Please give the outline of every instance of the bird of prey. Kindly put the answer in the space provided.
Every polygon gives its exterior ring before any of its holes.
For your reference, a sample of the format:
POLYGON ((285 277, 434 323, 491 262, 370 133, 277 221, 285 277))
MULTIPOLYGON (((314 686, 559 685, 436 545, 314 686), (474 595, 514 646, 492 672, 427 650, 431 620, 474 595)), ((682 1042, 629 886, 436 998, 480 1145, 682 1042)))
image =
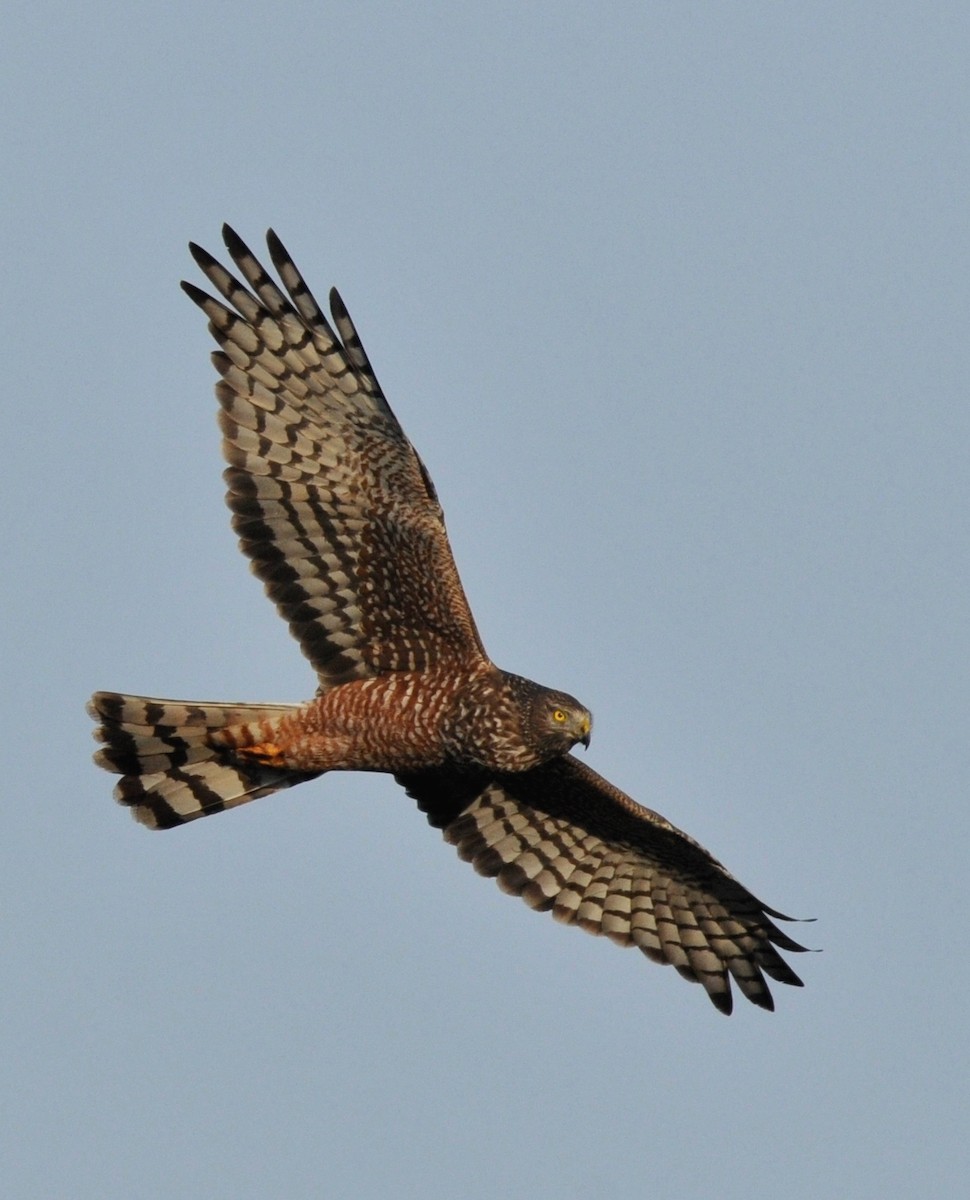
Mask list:
POLYGON ((704 848, 657 813, 636 803, 569 752, 590 742, 592 715, 576 698, 497 668, 485 651, 456 569, 434 484, 384 396, 346 307, 333 289, 328 321, 278 237, 270 230, 266 241, 281 287, 228 225, 224 240, 242 281, 194 243, 190 252, 220 299, 186 282, 181 286, 206 315, 214 339, 228 504, 241 547, 317 674, 317 694, 303 705, 189 702, 96 692, 89 705, 102 744, 95 761, 121 776, 115 795, 144 824, 158 830, 180 825, 339 769, 391 773, 464 859, 534 908, 630 947, 700 983, 720 1012, 731 1013, 731 979, 743 995, 764 1009, 774 1007, 765 977, 799 987, 802 982, 778 952, 803 950, 774 923, 788 918, 760 902, 704 848))

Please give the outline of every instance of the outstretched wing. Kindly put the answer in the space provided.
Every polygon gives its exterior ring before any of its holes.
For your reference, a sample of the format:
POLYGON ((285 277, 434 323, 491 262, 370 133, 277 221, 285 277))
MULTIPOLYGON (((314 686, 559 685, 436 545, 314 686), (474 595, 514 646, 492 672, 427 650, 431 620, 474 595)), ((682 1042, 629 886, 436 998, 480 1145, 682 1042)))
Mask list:
POLYGON ((686 979, 702 983, 715 1006, 727 1015, 732 1011, 731 977, 745 997, 762 1008, 774 1009, 764 976, 799 987, 802 982, 776 950, 803 951, 770 918, 790 919, 761 903, 705 849, 654 811, 641 806, 576 759, 567 755, 525 773, 492 778, 444 769, 397 777, 436 827, 481 874, 495 877, 504 891, 521 896, 532 907, 625 945, 634 945, 656 962, 673 964, 686 979))
POLYGON ((210 329, 221 349, 212 358, 222 378, 218 386, 229 504, 240 545, 325 686, 392 671, 417 670, 448 661, 468 665, 486 657, 454 564, 441 511, 431 479, 386 402, 347 311, 335 290, 330 295, 335 334, 279 239, 270 231, 267 237, 270 254, 286 290, 284 294, 237 235, 225 225, 224 241, 248 288, 197 245, 190 246, 194 258, 227 305, 186 282, 181 286, 208 316, 210 329))

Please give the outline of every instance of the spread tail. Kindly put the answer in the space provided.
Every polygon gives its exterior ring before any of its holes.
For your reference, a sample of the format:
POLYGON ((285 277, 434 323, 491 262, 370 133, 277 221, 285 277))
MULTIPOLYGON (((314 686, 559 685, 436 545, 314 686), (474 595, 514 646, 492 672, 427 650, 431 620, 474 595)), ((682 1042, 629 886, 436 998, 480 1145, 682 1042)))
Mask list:
POLYGON ((99 766, 122 776, 114 791, 118 802, 131 808, 136 820, 152 828, 170 828, 317 777, 319 772, 296 771, 265 765, 233 753, 232 745, 252 744, 254 725, 262 738, 270 740, 274 724, 298 708, 292 705, 197 703, 97 692, 88 704, 88 712, 98 724, 94 736, 103 744, 94 757, 99 766))

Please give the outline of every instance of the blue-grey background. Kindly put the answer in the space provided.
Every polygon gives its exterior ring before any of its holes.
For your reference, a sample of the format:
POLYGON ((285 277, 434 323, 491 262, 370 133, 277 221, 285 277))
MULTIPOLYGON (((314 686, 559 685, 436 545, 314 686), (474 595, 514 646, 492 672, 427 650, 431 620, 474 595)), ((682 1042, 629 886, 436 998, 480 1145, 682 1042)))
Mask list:
POLYGON ((918 1197, 962 1195, 967 1165, 968 419, 970 9, 965 4, 835 3, 248 4, 39 3, 7 15, 2 52, 4 427, 2 521, 4 794, 0 851, 0 1172, 3 1196, 27 1198, 495 1197, 918 1197), (190 237, 217 251, 224 218, 256 245, 272 223, 320 295, 339 284, 391 401, 438 483, 459 565, 490 652, 500 664, 576 693, 596 712, 590 764, 692 833, 770 904, 818 921, 795 932, 823 953, 799 957, 805 990, 777 987, 774 1016, 743 1006, 727 1021, 672 971, 536 916, 464 866, 388 779, 338 775, 169 835, 149 835, 111 802, 111 778, 93 767, 85 698, 97 687, 187 698, 300 700, 312 692, 311 673, 235 547, 224 506, 205 322, 179 291, 190 237))

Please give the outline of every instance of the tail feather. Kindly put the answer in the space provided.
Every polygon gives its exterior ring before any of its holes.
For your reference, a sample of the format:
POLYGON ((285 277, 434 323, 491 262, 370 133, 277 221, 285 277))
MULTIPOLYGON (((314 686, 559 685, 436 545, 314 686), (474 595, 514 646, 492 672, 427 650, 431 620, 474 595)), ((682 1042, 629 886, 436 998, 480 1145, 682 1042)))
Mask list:
POLYGON ((88 704, 88 712, 98 724, 94 736, 103 744, 94 757, 97 764, 122 776, 114 791, 118 802, 131 808, 134 818, 152 828, 169 828, 315 778, 320 772, 300 772, 263 765, 234 756, 231 746, 213 736, 227 729, 258 724, 261 730, 271 729, 274 723, 295 710, 293 705, 197 703, 97 692, 88 704))

